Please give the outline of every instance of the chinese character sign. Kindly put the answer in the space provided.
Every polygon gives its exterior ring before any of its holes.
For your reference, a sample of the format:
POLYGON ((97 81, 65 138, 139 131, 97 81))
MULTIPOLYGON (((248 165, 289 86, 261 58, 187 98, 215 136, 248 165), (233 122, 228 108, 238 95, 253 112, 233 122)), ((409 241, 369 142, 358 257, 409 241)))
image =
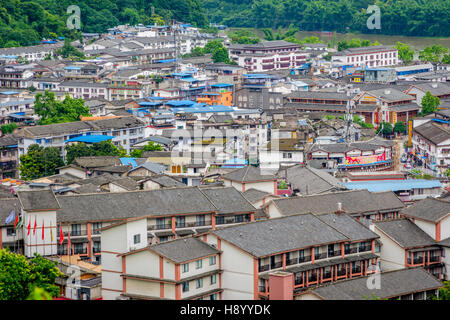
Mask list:
POLYGON ((345 157, 345 165, 358 165, 369 164, 386 160, 386 156, 384 152, 383 154, 379 155, 361 156, 349 157, 345 157))

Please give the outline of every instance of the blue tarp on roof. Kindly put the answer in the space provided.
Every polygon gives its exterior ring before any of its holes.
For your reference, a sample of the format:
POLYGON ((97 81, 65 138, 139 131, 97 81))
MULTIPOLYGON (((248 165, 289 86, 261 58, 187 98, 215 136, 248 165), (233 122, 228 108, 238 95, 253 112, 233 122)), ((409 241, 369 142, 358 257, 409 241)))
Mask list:
POLYGON ((122 165, 131 165, 133 169, 134 168, 138 166, 138 165, 135 158, 129 158, 123 157, 125 158, 120 158, 120 160, 122 163, 122 165))
POLYGON ((5 92, 0 92, 0 94, 7 95, 19 94, 19 92, 15 91, 3 91, 5 92))
POLYGON ((156 63, 167 63, 174 62, 177 60, 175 59, 164 59, 166 60, 162 59, 164 60, 157 60, 156 63))
POLYGON ((181 79, 180 80, 188 82, 193 82, 200 81, 192 77, 186 77, 181 79))
POLYGON ((185 77, 189 77, 192 75, 189 73, 172 73, 171 76, 185 77))
POLYGON ((346 188, 354 190, 359 190, 366 189, 371 192, 392 191, 397 191, 417 189, 424 189, 440 187, 442 186, 441 182, 437 180, 413 179, 407 180, 390 180, 374 181, 354 182, 342 183, 346 188))
POLYGON ((196 102, 189 100, 181 100, 177 101, 170 101, 166 102, 166 105, 173 107, 189 107, 195 104, 196 104, 196 102))
POLYGON ((98 143, 98 142, 110 140, 114 138, 113 136, 101 135, 90 135, 88 136, 83 136, 75 137, 65 141, 66 142, 75 142, 94 143, 98 143))
POLYGON ((141 106, 158 106, 162 105, 162 102, 151 102, 144 101, 137 103, 141 106))
POLYGON ((64 69, 69 70, 80 70, 81 68, 82 67, 74 66, 67 66, 69 67, 65 67, 64 69))
POLYGON ((197 104, 197 105, 186 108, 177 108, 173 110, 171 110, 175 113, 203 113, 228 112, 233 112, 234 110, 232 107, 220 105, 215 105, 197 104))
POLYGON ((247 166, 248 165, 248 161, 244 159, 237 158, 233 158, 233 159, 228 160, 220 167, 223 168, 242 168, 247 166))
POLYGON ((219 83, 211 85, 212 88, 220 88, 229 87, 233 87, 233 84, 222 83, 219 83))

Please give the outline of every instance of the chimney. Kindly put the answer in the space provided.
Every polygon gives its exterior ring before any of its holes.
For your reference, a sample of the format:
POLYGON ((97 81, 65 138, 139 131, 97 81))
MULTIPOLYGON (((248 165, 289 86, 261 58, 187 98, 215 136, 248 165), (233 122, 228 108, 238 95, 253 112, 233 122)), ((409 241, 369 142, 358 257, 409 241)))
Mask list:
POLYGON ((337 215, 341 214, 345 212, 342 208, 342 203, 338 202, 337 204, 338 210, 337 208, 336 214, 339 214, 337 215))
POLYGON ((294 282, 294 274, 289 272, 277 271, 269 274, 269 284, 270 300, 293 300, 294 282))

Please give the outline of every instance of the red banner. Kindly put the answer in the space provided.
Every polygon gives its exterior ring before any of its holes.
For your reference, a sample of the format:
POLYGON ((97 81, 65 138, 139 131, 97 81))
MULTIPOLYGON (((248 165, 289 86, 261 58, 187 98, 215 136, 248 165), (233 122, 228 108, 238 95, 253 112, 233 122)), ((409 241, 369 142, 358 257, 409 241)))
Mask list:
POLYGON ((369 164, 382 161, 385 161, 386 159, 385 153, 384 153, 380 155, 360 156, 350 157, 345 157, 345 165, 358 165, 369 164))

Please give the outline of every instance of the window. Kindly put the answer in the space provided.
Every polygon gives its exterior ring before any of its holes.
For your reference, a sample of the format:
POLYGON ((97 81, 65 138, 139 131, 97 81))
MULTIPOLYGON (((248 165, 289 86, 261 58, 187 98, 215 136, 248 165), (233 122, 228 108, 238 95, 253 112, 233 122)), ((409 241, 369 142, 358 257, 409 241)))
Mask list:
POLYGON ((216 275, 214 274, 215 275, 211 275, 210 278, 210 283, 211 285, 215 284, 217 279, 216 280, 216 275))
POLYGON ((16 234, 14 228, 7 228, 7 236, 15 236, 16 234))
POLYGON ((100 222, 95 222, 92 224, 92 228, 93 234, 98 234, 100 233, 99 229, 102 227, 102 223, 100 222))
POLYGON ((196 284, 197 284, 196 288, 199 289, 197 288, 202 288, 203 286, 203 278, 199 278, 201 279, 197 279, 196 284))
POLYGON ((101 242, 99 241, 94 241, 93 252, 93 253, 97 253, 101 252, 101 242))
POLYGON ((201 260, 197 260, 196 263, 196 269, 201 269, 202 267, 202 260, 200 259, 201 260))
POLYGON ((345 254, 349 254, 350 252, 350 244, 345 244, 344 246, 344 250, 345 254))
POLYGON ((205 215, 197 215, 197 226, 204 226, 205 224, 205 215))
POLYGON ((213 294, 210 296, 210 300, 217 300, 217 294, 213 294))
POLYGON ((189 272, 189 264, 187 263, 185 264, 183 264, 182 267, 182 272, 184 273, 189 272))
POLYGON ((216 219, 216 224, 224 224, 225 222, 224 217, 222 216, 217 216, 216 219))
POLYGON ((328 256, 334 256, 334 244, 330 244, 329 246, 328 244, 328 256))
POLYGON ((81 234, 81 225, 79 224, 72 224, 72 228, 71 235, 74 236, 80 236, 81 234))
POLYGON ((177 216, 176 219, 176 227, 185 227, 185 217, 183 216, 177 216))
POLYGON ((182 284, 182 291, 184 292, 188 292, 189 290, 189 282, 185 282, 183 283, 182 284))
POLYGON ((292 153, 283 153, 283 158, 286 159, 291 159, 292 157, 292 153))
POLYGON ((136 244, 140 243, 140 234, 135 234, 133 238, 134 238, 134 244, 136 244))
POLYGON ((319 256, 319 252, 320 248, 319 247, 315 247, 314 249, 314 253, 316 260, 319 256))
POLYGON ((156 221, 157 229, 164 229, 165 227, 165 218, 157 218, 156 221))
POLYGON ((213 256, 209 257, 209 265, 215 265, 216 263, 216 256, 213 256))

